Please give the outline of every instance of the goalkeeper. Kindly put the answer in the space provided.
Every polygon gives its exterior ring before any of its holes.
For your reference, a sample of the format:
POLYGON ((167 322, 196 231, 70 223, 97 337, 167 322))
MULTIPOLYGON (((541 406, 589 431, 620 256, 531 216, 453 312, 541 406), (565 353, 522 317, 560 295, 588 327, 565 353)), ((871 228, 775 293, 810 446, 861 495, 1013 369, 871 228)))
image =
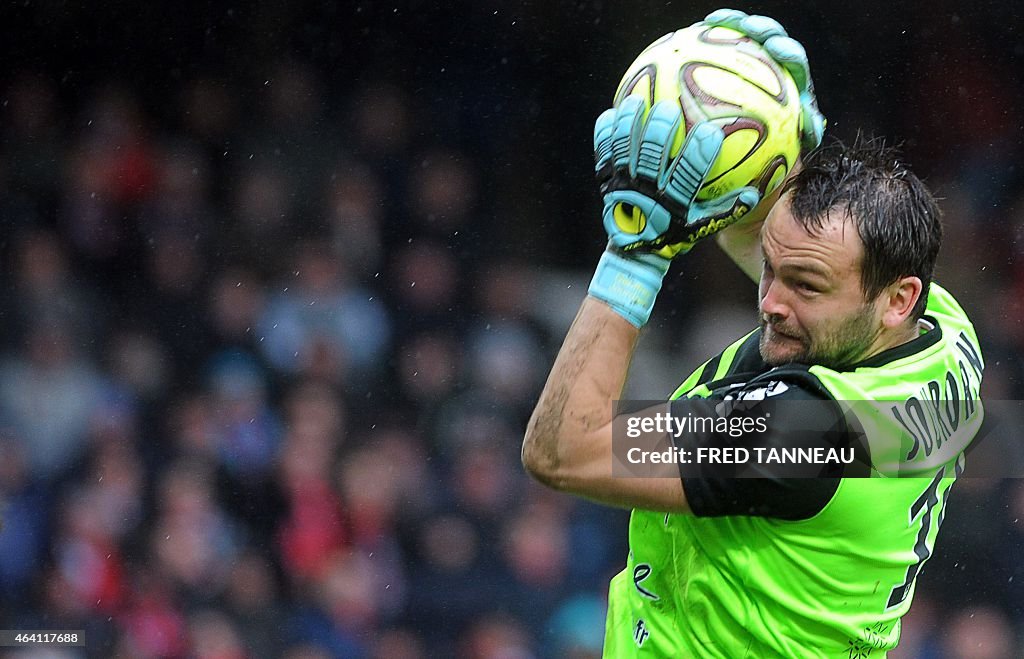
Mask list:
MULTIPOLYGON (((523 463, 534 477, 553 488, 613 506, 632 508, 627 566, 610 584, 605 656, 757 657, 882 657, 899 642, 901 616, 909 609, 919 569, 932 553, 945 503, 983 416, 977 400, 983 364, 974 328, 952 295, 930 281, 941 238, 940 211, 923 183, 882 146, 870 142, 811 153, 773 204, 750 189, 736 190, 712 203, 695 202, 696 191, 714 163, 724 136, 708 122, 692 127, 676 160, 662 156, 674 139, 678 108, 660 103, 644 116, 642 104, 626 100, 597 119, 595 145, 609 244, 530 419, 523 447, 523 463), (620 396, 633 350, 673 258, 682 258, 692 245, 680 237, 712 233, 743 215, 742 220, 717 234, 718 243, 759 285, 758 327, 694 370, 673 397, 815 400, 815 414, 802 418, 795 412, 772 423, 767 442, 784 448, 796 433, 825 435, 845 421, 838 401, 917 400, 923 391, 967 404, 945 443, 900 453, 900 472, 916 478, 629 478, 612 476, 612 402, 620 396)), ((722 9, 704 20, 739 30, 759 42, 791 72, 801 92, 805 150, 819 146, 824 122, 817 109, 803 48, 770 19, 722 9)), ((856 423, 906 438, 889 406, 856 407, 856 423)), ((684 450, 708 439, 684 434, 674 441, 684 450)))

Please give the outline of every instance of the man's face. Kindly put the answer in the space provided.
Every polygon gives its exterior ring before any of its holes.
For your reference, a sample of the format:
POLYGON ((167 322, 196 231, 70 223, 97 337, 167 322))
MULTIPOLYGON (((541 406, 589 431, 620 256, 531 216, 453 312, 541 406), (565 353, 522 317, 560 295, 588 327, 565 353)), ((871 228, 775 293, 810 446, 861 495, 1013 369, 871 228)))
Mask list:
POLYGON ((759 288, 759 308, 762 331, 760 346, 761 357, 770 365, 797 362, 839 368, 848 366, 869 356, 882 331, 881 296, 874 300, 867 300, 861 287, 860 271, 863 255, 863 245, 852 222, 845 221, 842 211, 832 212, 817 235, 808 234, 792 216, 787 197, 773 207, 760 234, 765 262, 759 288))

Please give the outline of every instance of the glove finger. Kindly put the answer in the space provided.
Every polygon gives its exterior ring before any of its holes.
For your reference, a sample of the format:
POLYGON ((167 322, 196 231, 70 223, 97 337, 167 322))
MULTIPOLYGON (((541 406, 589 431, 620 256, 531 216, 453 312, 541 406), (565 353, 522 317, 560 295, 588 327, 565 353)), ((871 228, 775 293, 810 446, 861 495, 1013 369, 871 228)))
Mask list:
POLYGON ((632 177, 641 177, 654 181, 658 181, 660 173, 664 171, 669 157, 669 153, 677 131, 682 122, 682 112, 679 104, 673 101, 662 101, 655 104, 651 110, 639 141, 635 170, 630 171, 632 177))
POLYGON ((595 170, 599 172, 607 165, 611 157, 611 144, 616 110, 613 108, 605 111, 596 119, 594 131, 595 170))
POLYGON ((791 74, 799 90, 803 92, 813 88, 811 80, 807 55, 803 46, 796 40, 786 36, 773 36, 763 43, 768 53, 791 74))
POLYGON ((753 39, 759 43, 764 44, 769 38, 779 36, 786 37, 787 33, 783 27, 775 20, 769 17, 761 15, 751 15, 740 22, 738 30, 748 37, 753 39))
POLYGON ((708 15, 704 20, 706 24, 734 29, 762 44, 768 39, 774 36, 787 36, 787 32, 780 23, 769 17, 761 15, 749 15, 742 11, 730 9, 720 9, 708 15))
POLYGON ((725 136, 723 131, 720 127, 706 121, 697 123, 687 135, 684 144, 675 160, 666 170, 658 186, 670 199, 686 207, 690 206, 700 186, 712 167, 721 149, 725 136))
POLYGON ((804 98, 805 95, 801 95, 802 104, 801 131, 801 136, 802 148, 806 150, 811 150, 819 146, 822 140, 827 121, 823 115, 818 109, 814 96, 810 94, 805 94, 809 98, 804 98))
POLYGON ((632 137, 635 133, 643 118, 644 102, 641 98, 634 96, 628 96, 621 101, 616 114, 612 137, 611 148, 612 165, 617 169, 629 167, 632 154, 634 150, 632 137))
POLYGON ((815 148, 820 144, 827 121, 818 109, 814 95, 808 60, 805 49, 797 40, 790 38, 784 28, 772 18, 761 15, 748 15, 741 11, 729 9, 721 9, 708 15, 704 23, 732 28, 761 43, 772 57, 790 73, 799 91, 802 108, 801 129, 801 143, 803 148, 808 150, 815 148))
POLYGON ((727 27, 734 29, 738 29, 741 22, 750 15, 742 11, 732 9, 724 8, 715 11, 707 15, 703 21, 709 25, 727 27))
POLYGON ((805 48, 797 41, 788 37, 771 37, 764 45, 769 54, 790 73, 799 90, 802 109, 801 132, 802 147, 809 150, 817 147, 821 142, 827 121, 818 109, 805 48))
POLYGON ((697 228, 697 233, 686 237, 691 243, 723 230, 740 219, 760 202, 761 197, 759 191, 753 187, 744 187, 711 200, 692 204, 688 212, 687 224, 697 228))

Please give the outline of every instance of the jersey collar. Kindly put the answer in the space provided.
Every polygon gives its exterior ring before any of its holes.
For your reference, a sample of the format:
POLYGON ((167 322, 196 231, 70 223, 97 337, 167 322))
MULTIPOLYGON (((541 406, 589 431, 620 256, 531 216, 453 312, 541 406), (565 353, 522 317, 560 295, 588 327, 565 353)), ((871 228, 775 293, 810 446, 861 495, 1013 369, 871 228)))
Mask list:
POLYGON ((912 340, 881 352, 841 370, 851 371, 861 367, 868 368, 877 368, 888 364, 894 361, 913 355, 934 345, 942 339, 942 330, 938 323, 933 317, 925 315, 918 321, 923 333, 916 338, 912 340))

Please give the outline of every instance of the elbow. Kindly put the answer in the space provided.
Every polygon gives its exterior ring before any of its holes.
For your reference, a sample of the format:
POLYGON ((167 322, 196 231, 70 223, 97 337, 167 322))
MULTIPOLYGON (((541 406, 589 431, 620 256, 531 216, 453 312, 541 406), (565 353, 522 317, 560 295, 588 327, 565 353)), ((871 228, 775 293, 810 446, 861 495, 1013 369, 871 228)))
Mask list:
POLYGON ((547 487, 560 491, 564 491, 564 479, 559 478, 558 473, 559 459, 555 450, 544 448, 545 444, 539 441, 533 433, 528 432, 524 440, 521 455, 521 460, 524 468, 529 475, 537 481, 547 487))

